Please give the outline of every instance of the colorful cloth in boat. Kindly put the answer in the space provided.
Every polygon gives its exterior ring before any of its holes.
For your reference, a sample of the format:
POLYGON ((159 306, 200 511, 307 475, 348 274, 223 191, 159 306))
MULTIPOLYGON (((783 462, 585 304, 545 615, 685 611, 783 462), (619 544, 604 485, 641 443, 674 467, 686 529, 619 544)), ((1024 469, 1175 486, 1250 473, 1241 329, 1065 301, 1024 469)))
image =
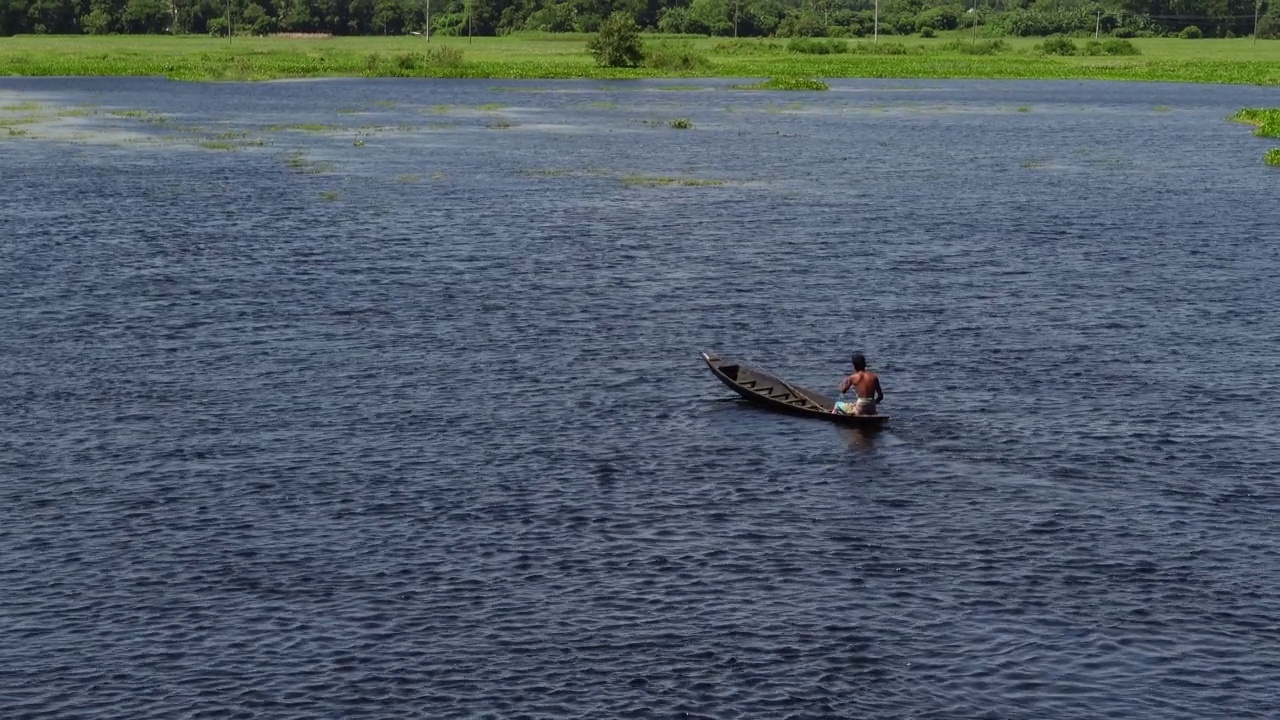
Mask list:
POLYGON ((870 398, 858 398, 855 402, 842 401, 837 401, 834 405, 834 412, 846 415, 872 415, 876 414, 877 408, 876 402, 870 398))

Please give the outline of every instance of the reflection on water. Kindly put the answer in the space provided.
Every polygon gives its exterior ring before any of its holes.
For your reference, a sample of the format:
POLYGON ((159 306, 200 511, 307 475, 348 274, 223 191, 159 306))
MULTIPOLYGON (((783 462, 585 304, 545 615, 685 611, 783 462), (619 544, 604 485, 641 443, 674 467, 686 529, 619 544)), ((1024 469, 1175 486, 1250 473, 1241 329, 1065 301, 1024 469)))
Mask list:
POLYGON ((0 595, 1 716, 614 716, 1195 718, 1268 716, 1278 683, 1272 590, 1280 581, 1275 538, 1278 360, 1274 175, 1256 161, 1264 143, 1223 118, 1241 107, 1275 105, 1270 89, 1093 83, 835 81, 831 93, 780 94, 730 90, 735 81, 698 81, 698 93, 645 82, 377 81, 193 85, 146 79, 0 79, 0 370, 0 595), (745 406, 707 372, 696 352, 711 347, 811 387, 831 387, 855 348, 877 359, 893 424, 879 435, 745 406))

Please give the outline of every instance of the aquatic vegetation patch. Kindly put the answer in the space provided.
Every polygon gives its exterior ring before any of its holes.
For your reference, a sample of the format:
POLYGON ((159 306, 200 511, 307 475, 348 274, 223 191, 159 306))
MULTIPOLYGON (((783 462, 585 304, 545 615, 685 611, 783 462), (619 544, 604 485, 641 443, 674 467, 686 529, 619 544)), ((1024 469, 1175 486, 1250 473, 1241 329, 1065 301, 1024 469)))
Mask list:
POLYGON ((217 140, 204 140, 197 143, 198 146, 205 149, 227 151, 233 151, 239 148, 239 144, 230 142, 217 140))
POLYGON ((1020 106, 1017 108, 1017 112, 1022 113, 1027 113, 1031 111, 1031 108, 1028 106, 1020 106))
POLYGON ((1254 134, 1261 137, 1280 137, 1280 108, 1246 108, 1239 111, 1229 119, 1234 121, 1255 126, 1254 134))
POLYGON ((539 177, 559 177, 568 175, 569 171, 561 169, 522 169, 517 173, 524 176, 539 177))
POLYGON ((686 178, 666 176, 627 175, 621 178, 624 185, 631 187, 668 187, 672 186, 691 187, 712 187, 726 184, 723 180, 699 178, 686 178))
POLYGON ((500 103, 487 103, 478 106, 479 110, 487 112, 492 112, 504 109, 506 106, 500 103))
POLYGON ((679 118, 669 122, 670 128, 677 129, 693 129, 693 122, 687 118, 679 118))
POLYGON ((740 85, 734 85, 731 89, 744 90, 767 90, 790 91, 822 91, 829 90, 829 86, 824 81, 803 77, 775 77, 756 84, 740 85))
POLYGON ((316 162, 308 159, 305 151, 294 151, 284 155, 284 160, 285 164, 289 169, 306 174, 321 174, 329 172, 333 170, 333 163, 323 162, 316 162))
POLYGON ((320 199, 327 202, 332 202, 337 200, 340 196, 340 192, 331 190, 329 191, 325 191, 320 193, 320 199))
POLYGON ((0 119, 0 125, 4 126, 38 124, 52 119, 45 116, 27 115, 0 119))
POLYGON ((497 130, 504 130, 509 129, 515 126, 515 123, 506 118, 500 117, 486 124, 486 128, 497 130))
POLYGON ((33 112, 42 110, 44 106, 39 103, 29 101, 25 102, 0 106, 0 111, 9 112, 33 112))
POLYGON ((1268 150, 1264 157, 1264 163, 1270 166, 1280 167, 1280 148, 1273 148, 1268 150))
POLYGON ((396 176, 397 182, 409 184, 420 182, 421 176, 414 174, 401 174, 396 176))
POLYGON ((109 112, 110 115, 118 117, 126 117, 130 118, 137 117, 146 117, 152 114, 152 113, 146 110, 114 110, 109 112))
POLYGON ((590 106, 600 109, 614 109, 618 107, 617 102, 607 101, 595 101, 590 103, 590 106))
POLYGON ((300 124, 278 125, 272 125, 265 128, 269 132, 283 132, 287 131, 310 132, 317 133, 339 131, 343 130, 343 126, 317 123, 298 123, 300 124))

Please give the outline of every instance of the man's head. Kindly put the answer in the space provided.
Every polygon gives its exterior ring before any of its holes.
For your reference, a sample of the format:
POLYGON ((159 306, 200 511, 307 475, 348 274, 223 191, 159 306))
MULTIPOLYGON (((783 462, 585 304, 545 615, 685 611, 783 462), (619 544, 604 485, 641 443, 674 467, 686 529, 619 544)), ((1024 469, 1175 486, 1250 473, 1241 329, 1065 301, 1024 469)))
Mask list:
POLYGON ((852 361, 855 371, 864 371, 866 367, 866 358, 860 353, 852 355, 852 361))

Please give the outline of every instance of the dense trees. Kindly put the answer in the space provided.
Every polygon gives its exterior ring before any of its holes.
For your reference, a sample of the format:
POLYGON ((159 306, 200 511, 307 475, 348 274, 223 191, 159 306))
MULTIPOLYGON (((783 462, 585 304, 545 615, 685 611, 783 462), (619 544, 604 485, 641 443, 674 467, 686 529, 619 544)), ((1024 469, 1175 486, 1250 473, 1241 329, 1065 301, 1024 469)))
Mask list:
MULTIPOLYGON (((429 4, 432 34, 466 34, 469 30, 482 36, 520 31, 597 32, 605 18, 616 12, 633 18, 640 26, 666 32, 716 35, 859 36, 872 33, 874 0, 0 0, 0 36, 22 33, 225 33, 228 14, 237 33, 322 32, 337 34, 398 34, 425 29, 429 4)), ((1039 35, 1104 32, 1124 37, 1180 33, 1191 25, 1208 36, 1247 35, 1253 33, 1255 9, 1260 11, 1259 36, 1280 37, 1280 0, 946 0, 880 0, 879 25, 881 34, 905 34, 970 26, 975 17, 991 33, 1010 35, 1039 35)))

